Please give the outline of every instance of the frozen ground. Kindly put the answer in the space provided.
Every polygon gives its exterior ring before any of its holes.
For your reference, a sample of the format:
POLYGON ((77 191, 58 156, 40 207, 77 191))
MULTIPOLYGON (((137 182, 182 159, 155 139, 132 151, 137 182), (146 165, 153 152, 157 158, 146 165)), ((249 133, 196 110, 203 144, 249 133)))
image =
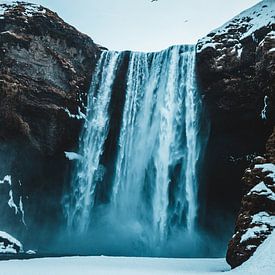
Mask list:
POLYGON ((35 259, 29 260, 15 260, 0 262, 0 274, 3 275, 65 275, 134 275, 138 274, 147 275, 194 274, 222 274, 222 272, 230 269, 224 259, 171 259, 149 258, 135 258, 113 257, 105 257, 76 257, 35 259))
POLYGON ((180 274, 184 275, 189 274, 204 275, 208 274, 249 275, 270 275, 275 274, 275 230, 270 236, 259 248, 251 259, 235 270, 231 271, 224 259, 172 259, 150 258, 136 258, 114 257, 75 257, 51 258, 24 260, 13 260, 0 262, 0 275, 90 275, 135 275, 139 274, 146 275, 167 275, 180 274))

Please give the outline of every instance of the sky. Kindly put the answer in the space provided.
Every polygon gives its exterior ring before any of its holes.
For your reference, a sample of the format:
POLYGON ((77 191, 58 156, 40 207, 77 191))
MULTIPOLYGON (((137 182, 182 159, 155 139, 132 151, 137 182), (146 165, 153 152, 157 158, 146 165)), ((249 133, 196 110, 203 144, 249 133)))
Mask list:
POLYGON ((244 10, 261 1, 258 0, 159 0, 155 2, 151 2, 151 0, 33 0, 28 2, 40 4, 55 11, 67 22, 76 27, 80 31, 89 35, 95 42, 112 50, 154 51, 164 49, 172 45, 181 44, 195 44, 197 40, 244 10))

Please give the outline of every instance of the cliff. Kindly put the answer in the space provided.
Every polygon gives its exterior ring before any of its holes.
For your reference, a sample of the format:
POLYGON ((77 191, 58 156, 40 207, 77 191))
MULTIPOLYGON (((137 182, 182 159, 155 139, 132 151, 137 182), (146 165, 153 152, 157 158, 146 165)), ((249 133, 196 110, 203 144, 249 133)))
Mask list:
POLYGON ((0 229, 16 234, 24 229, 32 231, 38 225, 47 227, 51 220, 61 216, 60 201, 61 194, 68 176, 69 162, 65 157, 64 151, 70 151, 76 148, 83 121, 83 116, 86 94, 89 88, 92 72, 99 54, 100 50, 91 39, 63 21, 57 14, 41 6, 19 2, 11 4, 0 4, 0 179, 10 179, 10 182, 3 180, 0 189, 13 192, 12 203, 8 204, 9 197, 7 193, 1 191, 1 205, 4 212, 0 222, 0 229), (25 227, 21 220, 24 208, 28 213, 25 227))
MULTIPOLYGON (((63 217, 60 203, 64 188, 68 185, 71 171, 70 161, 65 157, 64 151, 76 151, 79 137, 85 116, 86 97, 94 68, 102 47, 96 45, 90 38, 64 22, 57 14, 43 7, 21 2, 11 4, 0 4, 0 197, 0 208, 4 209, 0 222, 0 228, 24 240, 24 246, 31 238, 31 243, 47 243, 53 236, 48 236, 46 232, 58 231, 63 217)), ((232 267, 239 265, 253 254, 257 247, 273 230, 274 203, 269 198, 273 198, 274 186, 270 179, 273 175, 270 166, 275 163, 274 148, 274 117, 275 60, 274 1, 265 0, 236 17, 198 42, 197 47, 197 71, 201 89, 203 104, 208 115, 205 120, 210 126, 209 138, 204 161, 200 201, 203 214, 199 217, 201 225, 215 235, 222 234, 227 238, 231 234, 233 221, 239 212, 234 236, 230 242, 227 258, 232 267), (258 226, 265 229, 258 233, 258 226)), ((121 116, 120 107, 122 102, 117 92, 112 104, 116 119, 121 116)), ((118 127, 112 127, 111 136, 117 135, 118 127)), ((109 151, 113 151, 112 139, 108 140, 109 151)), ((124 88, 122 84, 117 87, 118 92, 124 88)), ((113 161, 104 156, 109 162, 113 161)))
POLYGON ((274 49, 275 41, 275 1, 266 0, 245 11, 209 34, 198 42, 197 47, 198 73, 202 90, 203 98, 209 117, 211 128, 206 155, 206 166, 205 171, 207 199, 205 203, 208 210, 206 226, 211 226, 211 217, 217 217, 222 212, 226 216, 225 223, 230 217, 225 213, 237 213, 240 207, 239 203, 243 197, 234 236, 230 243, 227 258, 232 267, 239 265, 251 256, 258 246, 274 228, 270 225, 265 225, 265 232, 255 232, 255 238, 248 238, 244 241, 251 227, 260 226, 260 220, 274 219, 274 203, 268 198, 250 191, 263 181, 262 187, 270 188, 274 191, 269 170, 254 164, 258 162, 274 164, 274 136, 267 141, 272 132, 274 124, 275 108, 275 53, 274 49), (265 156, 265 159, 254 158, 259 155, 265 156), (246 171, 242 182, 241 180, 244 170, 250 166, 246 171))

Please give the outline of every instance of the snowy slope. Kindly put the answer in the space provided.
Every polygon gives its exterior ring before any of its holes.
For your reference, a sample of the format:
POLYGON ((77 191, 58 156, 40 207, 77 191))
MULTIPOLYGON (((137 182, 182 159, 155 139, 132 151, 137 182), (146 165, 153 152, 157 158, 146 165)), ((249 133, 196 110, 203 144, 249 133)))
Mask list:
POLYGON ((275 274, 275 232, 274 229, 271 235, 270 235, 256 251, 252 257, 246 262, 242 264, 242 265, 231 272, 229 273, 236 274, 241 274, 254 275, 261 274, 270 275, 275 274))
MULTIPOLYGON (((38 14, 43 15, 46 11, 47 10, 38 5, 29 3, 25 3, 25 9, 22 14, 23 15, 29 17, 31 17, 38 14)), ((0 18, 1 20, 4 16, 7 11, 8 13, 8 10, 17 6, 17 2, 15 1, 0 1, 0 18)))
POLYGON ((198 53, 202 51, 207 48, 213 48, 217 50, 220 49, 221 51, 224 44, 224 39, 226 39, 229 44, 235 45, 235 49, 238 56, 240 56, 242 51, 242 44, 245 42, 243 41, 251 35, 254 40, 253 34, 258 30, 264 27, 272 29, 272 25, 275 24, 275 0, 264 0, 259 3, 251 8, 243 12, 231 20, 220 27, 214 30, 209 34, 205 37, 198 41, 197 49, 198 53))

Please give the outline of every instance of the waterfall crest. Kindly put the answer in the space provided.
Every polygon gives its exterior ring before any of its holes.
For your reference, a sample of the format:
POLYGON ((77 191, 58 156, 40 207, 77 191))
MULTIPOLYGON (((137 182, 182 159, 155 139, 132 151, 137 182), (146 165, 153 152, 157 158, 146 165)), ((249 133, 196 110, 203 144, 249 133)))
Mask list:
POLYGON ((98 230, 106 236, 111 235, 127 245, 131 245, 143 255, 161 254, 160 249, 175 233, 192 235, 196 229, 196 222, 198 203, 197 165, 201 149, 199 137, 200 105, 195 76, 195 46, 185 46, 175 46, 159 53, 147 53, 131 52, 127 54, 116 52, 103 52, 97 66, 92 82, 88 98, 87 116, 80 142, 79 153, 82 157, 77 161, 68 202, 64 205, 69 231, 97 238, 98 230), (112 96, 117 96, 113 93, 122 93, 124 100, 120 122, 116 121, 120 128, 116 137, 110 135, 110 127, 112 96), (115 144, 111 159, 116 160, 106 166, 102 158, 109 139, 115 144), (127 66, 124 80, 119 79, 118 72, 127 56, 127 66), (117 81, 124 81, 125 90, 114 90, 117 81), (104 193, 108 193, 107 200, 99 200, 103 185, 104 193))

